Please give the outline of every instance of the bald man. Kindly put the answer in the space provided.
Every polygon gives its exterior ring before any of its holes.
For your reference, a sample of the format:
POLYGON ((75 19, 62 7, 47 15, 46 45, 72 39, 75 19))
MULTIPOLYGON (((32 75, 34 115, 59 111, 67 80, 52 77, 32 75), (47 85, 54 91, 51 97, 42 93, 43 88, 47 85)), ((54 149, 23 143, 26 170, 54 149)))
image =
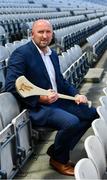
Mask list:
POLYGON ((98 117, 96 110, 94 107, 89 108, 87 105, 87 97, 83 95, 79 94, 78 90, 71 84, 68 83, 63 77, 60 70, 58 55, 57 56, 56 52, 49 48, 49 43, 50 45, 53 35, 53 31, 52 26, 48 20, 41 19, 34 22, 32 29, 32 40, 26 44, 16 49, 12 54, 9 60, 9 63, 7 71, 6 82, 6 91, 11 92, 18 100, 21 104, 23 108, 27 108, 29 111, 29 116, 33 125, 45 127, 47 126, 58 130, 55 139, 54 143, 50 146, 47 152, 50 157, 50 165, 61 174, 70 176, 74 175, 74 165, 69 162, 69 151, 73 149, 82 136, 90 126, 93 120, 98 117), (15 82, 17 78, 22 75, 23 75, 30 81, 35 85, 51 92, 49 96, 35 96, 24 98, 20 97, 17 92, 15 86, 15 82), (70 100, 59 99, 58 93, 60 93, 68 95, 75 96, 75 102, 70 100))

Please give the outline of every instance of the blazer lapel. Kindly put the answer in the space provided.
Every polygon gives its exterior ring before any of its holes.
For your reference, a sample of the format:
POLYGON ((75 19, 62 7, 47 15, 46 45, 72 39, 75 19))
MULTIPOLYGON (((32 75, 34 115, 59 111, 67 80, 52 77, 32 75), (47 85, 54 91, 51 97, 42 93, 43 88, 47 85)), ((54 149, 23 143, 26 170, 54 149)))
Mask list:
POLYGON ((55 60, 55 56, 54 58, 53 54, 51 54, 50 57, 52 61, 52 63, 54 67, 56 79, 57 79, 58 74, 57 69, 58 71, 57 65, 55 60))

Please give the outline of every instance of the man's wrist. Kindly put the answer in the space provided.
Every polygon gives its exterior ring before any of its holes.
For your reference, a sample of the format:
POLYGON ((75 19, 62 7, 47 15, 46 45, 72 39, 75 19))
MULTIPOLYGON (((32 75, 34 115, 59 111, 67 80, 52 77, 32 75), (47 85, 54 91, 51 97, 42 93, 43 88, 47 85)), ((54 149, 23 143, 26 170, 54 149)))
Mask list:
POLYGON ((75 98, 80 95, 81 94, 77 94, 76 93, 75 98))

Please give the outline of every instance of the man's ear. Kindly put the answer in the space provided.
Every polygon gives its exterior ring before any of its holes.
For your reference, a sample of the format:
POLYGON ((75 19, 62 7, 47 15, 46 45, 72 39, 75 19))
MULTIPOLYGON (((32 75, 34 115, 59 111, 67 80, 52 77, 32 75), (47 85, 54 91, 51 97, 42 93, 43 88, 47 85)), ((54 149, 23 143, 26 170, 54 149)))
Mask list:
POLYGON ((34 35, 35 34, 31 31, 29 35, 32 37, 33 40, 34 35))

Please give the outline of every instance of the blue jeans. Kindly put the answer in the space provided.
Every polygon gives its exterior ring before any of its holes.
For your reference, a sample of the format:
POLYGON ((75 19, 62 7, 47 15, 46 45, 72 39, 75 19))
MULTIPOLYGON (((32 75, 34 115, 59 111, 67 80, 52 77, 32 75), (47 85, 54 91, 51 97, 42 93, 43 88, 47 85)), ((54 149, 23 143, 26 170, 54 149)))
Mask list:
POLYGON ((61 100, 52 107, 50 107, 50 113, 47 119, 47 125, 52 127, 58 130, 57 134, 56 135, 54 144, 49 148, 48 153, 54 159, 64 164, 65 164, 68 162, 69 158, 69 151, 72 150, 80 139, 91 125, 92 121, 97 118, 98 118, 98 115, 95 108, 93 107, 89 108, 88 106, 84 104, 78 105, 74 103, 71 103, 71 101, 61 100))

